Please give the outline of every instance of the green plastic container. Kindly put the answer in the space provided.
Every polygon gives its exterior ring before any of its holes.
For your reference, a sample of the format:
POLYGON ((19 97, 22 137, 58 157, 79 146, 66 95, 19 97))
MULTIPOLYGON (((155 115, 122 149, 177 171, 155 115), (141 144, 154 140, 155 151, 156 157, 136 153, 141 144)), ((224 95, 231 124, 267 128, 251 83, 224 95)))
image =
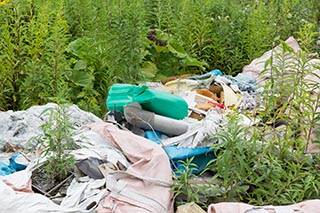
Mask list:
POLYGON ((113 84, 108 92, 108 96, 106 102, 107 108, 111 111, 115 109, 123 114, 124 112, 124 106, 134 102, 139 102, 143 109, 153 112, 157 114, 176 119, 182 119, 186 117, 188 113, 188 104, 184 99, 179 96, 159 91, 149 89, 147 86, 139 86, 127 84, 113 84))

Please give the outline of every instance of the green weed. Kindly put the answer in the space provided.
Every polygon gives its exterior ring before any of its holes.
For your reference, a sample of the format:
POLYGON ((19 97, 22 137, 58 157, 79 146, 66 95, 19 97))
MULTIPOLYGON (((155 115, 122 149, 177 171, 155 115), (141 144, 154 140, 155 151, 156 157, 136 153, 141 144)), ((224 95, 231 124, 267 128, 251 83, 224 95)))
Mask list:
POLYGON ((39 135, 31 139, 32 143, 36 142, 40 145, 40 149, 44 149, 43 153, 43 157, 47 157, 43 167, 47 177, 53 179, 57 181, 61 181, 69 174, 73 171, 74 163, 74 157, 68 153, 70 150, 75 149, 75 143, 72 137, 73 132, 75 128, 69 120, 70 115, 66 112, 66 106, 58 106, 54 108, 48 108, 41 113, 48 116, 48 120, 41 126, 42 134, 39 135))

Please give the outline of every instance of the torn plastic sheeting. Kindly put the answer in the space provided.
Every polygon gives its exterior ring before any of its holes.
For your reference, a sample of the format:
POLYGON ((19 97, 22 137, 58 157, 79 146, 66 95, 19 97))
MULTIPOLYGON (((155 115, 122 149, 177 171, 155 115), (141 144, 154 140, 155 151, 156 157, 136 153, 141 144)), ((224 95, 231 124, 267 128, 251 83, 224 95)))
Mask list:
MULTIPOLYGON (((242 72, 254 78, 258 84, 264 84, 264 81, 271 76, 271 70, 270 65, 267 65, 269 66, 265 68, 265 62, 274 54, 283 52, 281 45, 279 45, 273 49, 266 52, 260 57, 253 60, 250 64, 243 67, 242 72), (270 70, 270 72, 265 72, 265 74, 264 75, 260 75, 261 71, 266 70, 270 70)), ((289 47, 293 48, 294 52, 300 51, 300 47, 298 43, 294 38, 295 37, 289 37, 285 42, 289 47)), ((282 62, 276 61, 278 60, 273 60, 273 62, 272 66, 275 66, 282 62)))
POLYGON ((31 189, 31 169, 34 165, 34 163, 30 163, 26 169, 21 171, 16 172, 12 174, 0 177, 0 197, 1 203, 0 208, 0 212, 20 213, 21 212, 63 212, 67 213, 72 212, 85 212, 77 208, 68 208, 59 206, 43 195, 37 193, 33 193, 31 189))
POLYGON ((1 198, 0 212, 20 213, 21 212, 59 212, 63 213, 74 212, 74 213, 79 212, 84 212, 79 209, 75 208, 68 208, 60 206, 54 203, 49 199, 41 194, 33 193, 17 193, 11 188, 7 185, 0 179, 0 200, 1 198))
MULTIPOLYGON (((23 147, 25 147, 28 140, 42 133, 41 125, 48 120, 48 113, 42 114, 45 109, 57 107, 57 104, 49 103, 41 106, 33 106, 26 110, 18 111, 14 112, 12 111, 0 112, 1 121, 0 124, 0 132, 1 130, 0 139, 0 146, 4 145, 7 141, 13 144, 18 144, 23 147)), ((75 105, 67 106, 67 113, 70 114, 69 118, 71 122, 76 126, 80 126, 86 124, 102 121, 102 120, 91 113, 80 110, 80 108, 75 105)))
POLYGON ((4 163, 0 162, 0 176, 3 176, 11 174, 17 171, 4 163))
POLYGON ((115 148, 115 147, 110 145, 110 144, 106 138, 101 137, 101 135, 87 127, 82 127, 81 130, 77 131, 73 137, 77 145, 81 148, 74 150, 72 150, 70 154, 74 156, 76 160, 83 160, 92 157, 105 161, 107 161, 115 165, 119 162, 125 167, 127 168, 130 164, 124 154, 120 150, 115 148))
POLYGON ((242 92, 241 91, 242 100, 239 106, 238 105, 238 109, 242 111, 243 110, 252 110, 261 102, 262 98, 263 97, 258 95, 260 95, 260 92, 258 91, 249 93, 246 91, 242 92))
POLYGON ((144 110, 142 108, 139 103, 135 102, 133 103, 128 105, 124 107, 124 115, 127 121, 132 125, 146 130, 150 130, 153 129, 162 132, 167 135, 172 136, 180 135, 184 133, 188 130, 188 124, 182 120, 178 120, 159 115, 155 114, 155 113, 144 110))
POLYGON ((77 208, 85 210, 92 210, 96 209, 99 204, 99 203, 105 196, 109 194, 105 186, 106 182, 105 178, 95 180, 88 177, 81 177, 77 179, 76 178, 74 179, 73 180, 67 190, 67 194, 65 198, 61 201, 61 206, 71 208, 77 207, 77 208))
POLYGON ((224 202, 213 204, 211 204, 208 208, 208 213, 241 213, 245 212, 250 213, 304 213, 302 212, 309 213, 318 213, 320 208, 320 202, 319 198, 314 200, 309 200, 297 203, 291 205, 277 206, 256 206, 238 202, 239 203, 233 202, 224 202))
POLYGON ((255 78, 245 73, 238 73, 235 77, 227 75, 228 76, 224 76, 228 79, 231 80, 232 83, 230 84, 234 84, 237 85, 240 90, 243 91, 252 92, 256 91, 257 87, 256 80, 255 78))
POLYGON ((100 179, 104 177, 102 173, 101 173, 99 169, 99 165, 100 165, 107 162, 96 158, 90 157, 86 159, 85 159, 75 163, 75 164, 80 171, 91 178, 96 179, 100 179))
POLYGON ((201 79, 213 76, 222 76, 223 74, 220 70, 216 69, 215 69, 213 70, 212 70, 206 73, 201 75, 193 76, 188 77, 188 79, 201 79))

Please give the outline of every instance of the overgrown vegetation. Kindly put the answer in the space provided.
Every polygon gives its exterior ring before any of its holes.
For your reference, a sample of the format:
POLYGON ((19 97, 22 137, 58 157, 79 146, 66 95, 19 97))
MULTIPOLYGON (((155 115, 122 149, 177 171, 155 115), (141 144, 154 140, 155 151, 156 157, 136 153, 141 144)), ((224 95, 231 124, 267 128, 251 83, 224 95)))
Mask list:
POLYGON ((37 104, 60 100, 76 104, 85 110, 90 111, 101 117, 106 113, 105 100, 109 86, 117 82, 134 83, 147 80, 157 80, 170 76, 191 73, 199 74, 214 69, 220 69, 223 73, 232 75, 241 72, 242 67, 264 52, 292 35, 301 40, 312 39, 305 48, 312 52, 319 51, 316 41, 319 29, 319 7, 316 0, 303 1, 299 0, 245 1, 221 0, 215 1, 203 0, 199 1, 185 0, 181 1, 175 0, 136 0, 132 1, 124 0, 115 1, 71 0, 46 1, 34 0, 25 1, 13 0, 2 2, 0 6, 0 22, 1 26, 0 37, 0 77, 1 85, 0 110, 21 110, 37 104), (312 31, 308 38, 300 36, 302 25, 312 31))
MULTIPOLYGON (((265 71, 260 75, 267 77, 261 94, 263 98, 260 106, 251 112, 249 118, 258 120, 255 126, 243 126, 241 120, 241 116, 248 116, 248 112, 244 111, 228 115, 229 119, 227 128, 220 131, 214 138, 218 139, 219 143, 212 146, 216 153, 216 157, 206 169, 214 174, 205 185, 192 184, 192 176, 187 170, 177 177, 174 189, 180 197, 180 202, 194 201, 206 208, 209 204, 224 201, 236 201, 249 203, 257 205, 285 205, 309 199, 316 199, 320 196, 319 189, 320 184, 318 171, 320 162, 320 153, 308 154, 308 148, 313 139, 312 135, 319 129, 319 112, 315 111, 320 105, 318 94, 314 94, 319 88, 318 76, 314 73, 315 68, 312 64, 308 53, 302 50, 296 52, 283 41, 279 50, 272 53, 271 58, 265 62, 265 71)), ((184 166, 190 166, 192 162, 187 161, 184 166)), ((303 32, 309 34, 308 30, 303 32)))
MULTIPOLYGON (((303 79, 308 75, 313 75, 308 63, 310 59, 308 53, 319 53, 320 6, 318 0, 197 0, 60 0, 52 1, 30 0, 6 0, 0 2, 0 110, 18 110, 49 102, 72 103, 101 117, 106 113, 105 101, 109 87, 114 83, 135 83, 148 80, 157 81, 165 77, 190 73, 201 74, 212 69, 219 69, 225 74, 234 75, 241 72, 242 67, 266 51, 281 43, 284 50, 283 54, 274 53, 272 58, 266 64, 266 73, 271 73, 271 78, 265 84, 262 107, 259 112, 254 112, 249 116, 259 118, 262 122, 253 128, 238 126, 237 116, 230 118, 229 128, 217 135, 222 142, 213 147, 217 152, 217 157, 207 169, 216 173, 206 186, 195 185, 189 181, 194 177, 188 168, 176 181, 175 191, 177 196, 185 195, 181 202, 194 201, 204 206, 211 202, 224 201, 241 201, 256 204, 286 204, 319 197, 319 156, 305 154, 313 133, 319 134, 318 130, 314 128, 319 120, 319 113, 315 111, 319 104, 319 96, 312 95, 320 85, 317 81, 307 84, 303 79), (296 53, 283 43, 290 36, 296 37, 303 50, 296 53), (277 128, 279 123, 284 125, 282 131, 277 128)), ((50 115, 50 120, 62 126, 48 124, 43 126, 44 135, 39 139, 49 142, 48 150, 58 153, 56 158, 48 158, 54 167, 48 167, 49 172, 56 167, 65 173, 69 167, 64 164, 73 161, 63 154, 65 149, 69 149, 70 135, 68 122, 62 108, 50 115)), ((189 166, 193 163, 188 161, 185 166, 189 166)))

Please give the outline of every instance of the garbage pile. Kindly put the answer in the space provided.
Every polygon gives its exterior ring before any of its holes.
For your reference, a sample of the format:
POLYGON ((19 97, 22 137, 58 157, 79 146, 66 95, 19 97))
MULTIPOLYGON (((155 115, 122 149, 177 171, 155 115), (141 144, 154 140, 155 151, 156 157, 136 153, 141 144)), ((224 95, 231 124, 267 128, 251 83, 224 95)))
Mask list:
POLYGON ((39 170, 46 162, 51 155, 33 142, 41 130, 41 126, 47 123, 50 117, 48 109, 57 108, 56 104, 51 103, 43 106, 34 106, 25 111, 14 112, 10 111, 0 113, 5 122, 1 123, 0 128, 5 133, 1 134, 0 143, 2 148, 0 170, 0 197, 1 203, 0 212, 114 212, 173 212, 173 196, 171 190, 172 175, 169 160, 163 149, 156 144, 121 128, 111 122, 104 122, 92 114, 81 110, 75 105, 66 107, 68 118, 73 125, 74 129, 72 138, 76 145, 76 150, 64 150, 75 158, 75 168, 66 177, 51 188, 46 188, 47 183, 52 179, 43 176, 45 184, 36 184, 40 174, 39 170), (29 147, 33 147, 30 152, 29 147))
MULTIPOLYGON (((109 111, 104 121, 90 113, 82 111, 75 105, 67 107, 68 118, 73 125, 72 140, 75 144, 75 149, 64 151, 73 156, 75 161, 74 168, 66 177, 54 186, 44 189, 42 184, 36 185, 35 177, 51 156, 33 140, 44 132, 40 128, 51 120, 47 110, 58 106, 51 103, 44 106, 36 106, 24 111, 12 112, 0 112, 1 121, 0 126, 0 145, 2 149, 0 156, 0 212, 164 212, 173 212, 173 195, 171 190, 173 173, 184 169, 183 162, 192 157, 196 167, 192 173, 199 174, 214 157, 215 150, 209 148, 215 143, 219 143, 219 138, 212 137, 227 125, 228 120, 227 115, 235 110, 254 110, 261 101, 262 86, 267 77, 262 78, 259 73, 264 69, 264 63, 272 53, 268 52, 244 68, 242 73, 235 76, 225 75, 219 70, 213 70, 202 75, 173 76, 158 82, 146 82, 139 85, 121 84, 113 84, 107 94, 106 105, 109 111), (27 153, 27 146, 31 151, 27 153)), ((243 208, 232 206, 211 205, 207 212, 223 212, 218 209, 231 208, 243 208)), ((256 123, 255 119, 243 117, 242 125, 250 126, 256 123)), ((294 48, 298 49, 296 41, 290 37, 286 42, 294 48)), ((246 206, 246 211, 257 208, 252 206, 246 206)))
POLYGON ((257 105, 256 98, 258 93, 255 79, 245 74, 241 73, 234 77, 230 76, 224 76, 220 70, 214 70, 202 75, 192 75, 182 79, 178 76, 173 80, 164 80, 159 85, 152 82, 139 85, 119 84, 112 85, 109 91, 106 103, 109 110, 108 119, 118 123, 124 126, 136 134, 155 142, 163 146, 172 161, 172 167, 174 171, 181 168, 179 161, 193 157, 198 168, 193 173, 198 173, 202 171, 206 165, 213 157, 214 150, 210 149, 210 146, 218 141, 212 137, 221 129, 225 127, 227 123, 225 115, 233 111, 233 109, 252 109, 257 105))

